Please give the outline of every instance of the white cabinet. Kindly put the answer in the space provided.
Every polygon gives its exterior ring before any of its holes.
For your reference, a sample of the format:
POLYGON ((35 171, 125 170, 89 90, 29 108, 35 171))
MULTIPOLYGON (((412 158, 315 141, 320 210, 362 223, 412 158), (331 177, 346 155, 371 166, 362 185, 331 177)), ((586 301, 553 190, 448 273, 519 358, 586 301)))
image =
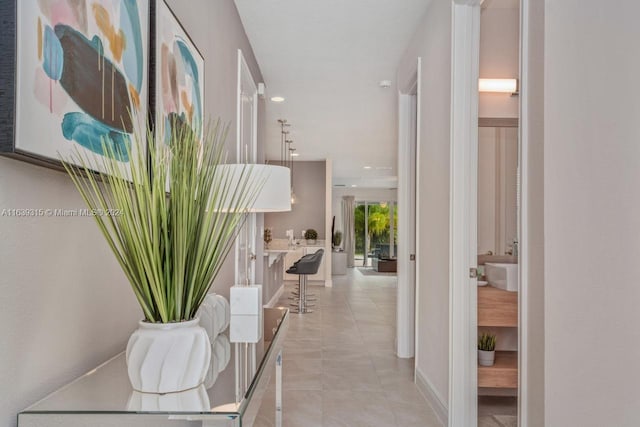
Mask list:
POLYGON ((331 255, 332 257, 332 275, 347 275, 346 258, 346 252, 338 252, 332 251, 331 255))
MULTIPOLYGON (((287 274, 286 271, 290 266, 304 255, 313 254, 324 247, 312 246, 308 247, 304 246, 286 254, 283 269, 284 267, 284 280, 291 280, 298 281, 298 275, 287 274)), ((325 281, 325 261, 326 253, 325 251, 317 274, 309 275, 308 278, 309 281, 325 281)))

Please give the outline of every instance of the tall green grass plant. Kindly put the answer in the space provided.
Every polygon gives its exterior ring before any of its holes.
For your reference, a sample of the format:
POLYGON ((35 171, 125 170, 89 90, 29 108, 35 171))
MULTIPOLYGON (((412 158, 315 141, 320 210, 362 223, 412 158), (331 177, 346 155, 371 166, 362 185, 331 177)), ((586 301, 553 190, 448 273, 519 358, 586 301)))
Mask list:
POLYGON ((245 167, 238 180, 233 178, 229 168, 219 167, 224 161, 224 144, 229 128, 217 121, 207 125, 201 139, 186 125, 173 125, 168 145, 163 137, 156 138, 150 130, 134 132, 133 144, 141 148, 147 140, 149 154, 143 150, 129 150, 129 163, 114 161, 113 150, 109 144, 103 144, 105 156, 86 154, 78 150, 69 158, 63 161, 64 166, 89 209, 93 211, 95 220, 126 276, 148 322, 161 323, 185 321, 193 318, 219 272, 233 244, 238 232, 264 181, 252 174, 250 164, 245 167))

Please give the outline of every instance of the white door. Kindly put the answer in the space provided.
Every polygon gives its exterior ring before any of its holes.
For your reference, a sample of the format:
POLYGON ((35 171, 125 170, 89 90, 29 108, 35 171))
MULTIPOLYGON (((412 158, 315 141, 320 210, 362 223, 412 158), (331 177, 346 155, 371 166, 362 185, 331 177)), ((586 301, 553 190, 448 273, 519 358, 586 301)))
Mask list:
POLYGON ((397 356, 403 358, 410 358, 415 356, 415 336, 419 327, 416 323, 415 303, 416 299, 416 284, 419 276, 419 272, 415 260, 418 249, 416 239, 418 232, 416 223, 418 200, 416 159, 418 158, 419 124, 418 118, 419 114, 421 59, 417 59, 414 77, 399 94, 399 122, 398 183, 398 264, 397 319, 397 356))
MULTIPOLYGON (((238 90, 237 113, 237 163, 256 163, 257 151, 257 87, 240 49, 238 51, 238 90)), ((247 219, 238 236, 236 247, 236 276, 235 280, 236 284, 255 284, 255 276, 256 232, 256 214, 252 213, 248 215, 247 219)))
POLYGON ((480 26, 480 0, 453 0, 452 70, 451 115, 450 211, 450 269, 449 289, 450 295, 449 359, 450 365, 449 374, 448 427, 468 427, 477 425, 477 281, 476 277, 477 257, 478 117, 478 81, 480 26))

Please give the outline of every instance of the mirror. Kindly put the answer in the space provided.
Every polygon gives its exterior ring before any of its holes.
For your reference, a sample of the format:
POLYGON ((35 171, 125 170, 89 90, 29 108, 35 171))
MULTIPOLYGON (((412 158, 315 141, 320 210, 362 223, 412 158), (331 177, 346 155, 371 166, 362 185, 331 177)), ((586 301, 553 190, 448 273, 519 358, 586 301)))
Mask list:
POLYGON ((518 175, 518 118, 479 118, 478 155, 478 255, 517 255, 518 175))

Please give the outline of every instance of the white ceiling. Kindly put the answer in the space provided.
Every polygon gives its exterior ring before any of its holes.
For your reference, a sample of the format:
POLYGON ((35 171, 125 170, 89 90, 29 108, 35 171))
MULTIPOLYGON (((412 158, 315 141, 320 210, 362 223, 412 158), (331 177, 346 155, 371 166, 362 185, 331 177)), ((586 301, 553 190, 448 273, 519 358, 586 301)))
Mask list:
POLYGON ((268 98, 277 95, 285 97, 285 102, 278 104, 267 100, 266 115, 266 159, 280 159, 280 128, 276 119, 285 118, 292 124, 290 136, 301 160, 332 159, 334 183, 363 187, 396 188, 397 165, 396 122, 397 108, 395 78, 398 63, 426 9, 428 0, 234 0, 265 80, 268 98), (381 80, 392 80, 392 86, 386 90, 378 86, 381 80))

